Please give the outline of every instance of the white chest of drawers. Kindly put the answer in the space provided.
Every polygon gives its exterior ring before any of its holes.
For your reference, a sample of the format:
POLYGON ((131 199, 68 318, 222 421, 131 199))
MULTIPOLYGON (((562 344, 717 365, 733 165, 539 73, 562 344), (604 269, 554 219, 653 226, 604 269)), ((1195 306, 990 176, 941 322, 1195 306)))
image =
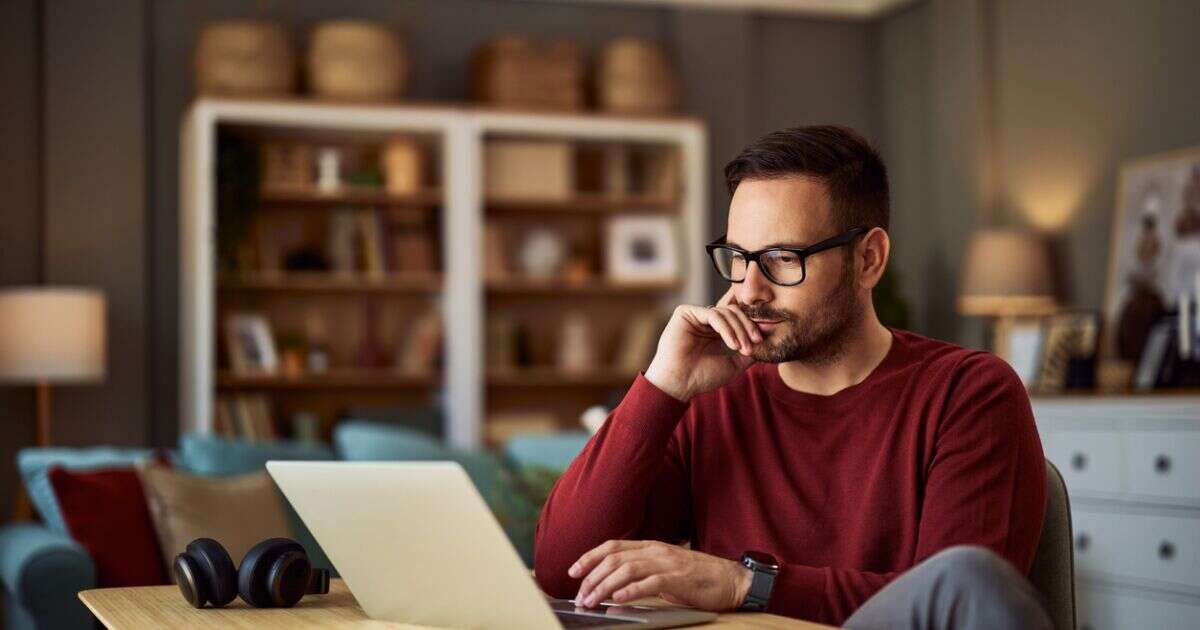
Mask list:
POLYGON ((1061 470, 1070 493, 1075 545, 1078 622, 1080 630, 1113 630, 1127 628, 1200 629, 1200 396, 1065 396, 1034 398, 1033 407, 1046 456, 1061 470))

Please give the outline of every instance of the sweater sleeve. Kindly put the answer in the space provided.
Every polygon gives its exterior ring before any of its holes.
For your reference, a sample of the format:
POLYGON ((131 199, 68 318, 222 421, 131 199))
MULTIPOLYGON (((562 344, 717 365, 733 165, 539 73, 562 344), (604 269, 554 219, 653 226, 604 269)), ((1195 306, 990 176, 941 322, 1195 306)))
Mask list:
POLYGON ((554 486, 540 516, 535 535, 534 563, 536 580, 545 592, 555 597, 574 597, 581 580, 568 577, 566 570, 586 552, 611 539, 655 539, 675 543, 687 537, 690 526, 686 473, 680 447, 674 435, 678 423, 690 410, 690 406, 661 391, 640 373, 624 398, 554 486))
MULTIPOLYGON (((1045 510, 1045 464, 1027 392, 1008 364, 990 354, 977 353, 964 360, 952 376, 954 380, 933 439, 932 457, 926 461, 926 475, 914 566, 943 549, 957 545, 983 545, 1012 563, 1023 575, 1028 573, 1039 541, 1045 510)), ((770 612, 839 625, 871 596, 902 572, 878 573, 831 567, 812 567, 783 560, 769 607, 770 612)))

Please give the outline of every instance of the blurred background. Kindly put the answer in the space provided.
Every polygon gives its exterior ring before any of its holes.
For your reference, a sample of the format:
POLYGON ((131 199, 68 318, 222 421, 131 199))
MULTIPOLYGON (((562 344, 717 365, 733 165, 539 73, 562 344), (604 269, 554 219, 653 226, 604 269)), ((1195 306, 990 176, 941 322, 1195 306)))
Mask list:
MULTIPOLYGON (((1151 393, 1176 425, 1196 419, 1197 293, 1200 288, 1200 38, 1200 12, 1194 2, 1111 0, 545 0, 143 1, 7 0, 0 4, 0 379, 0 513, 47 521, 50 468, 80 469, 144 459, 152 448, 178 470, 219 475, 259 471, 265 458, 460 458, 480 485, 514 480, 519 488, 496 509, 518 540, 551 482, 651 356, 665 316, 675 303, 709 303, 724 290, 702 247, 723 232, 729 199, 720 169, 746 144, 768 131, 831 122, 856 128, 881 150, 891 174, 893 260, 875 301, 886 324, 998 353, 1011 362, 1034 396, 1065 418, 1141 409, 1151 393)), ((1200 593, 1194 565, 1181 577, 1137 576, 1173 598, 1200 593)), ((1087 452, 1067 485, 1108 498, 1118 489, 1087 484, 1101 454, 1087 452)), ((1049 457, 1069 472, 1083 442, 1044 435, 1049 457)), ((1199 470, 1187 451, 1174 464, 1188 486, 1199 470)), ((37 614, 5 603, 10 625, 30 624, 37 614)), ((1171 508, 1198 510, 1200 497, 1176 491, 1171 508)), ((1200 448, 1191 432, 1170 442, 1200 448)), ((173 541, 158 529, 159 554, 173 541)))

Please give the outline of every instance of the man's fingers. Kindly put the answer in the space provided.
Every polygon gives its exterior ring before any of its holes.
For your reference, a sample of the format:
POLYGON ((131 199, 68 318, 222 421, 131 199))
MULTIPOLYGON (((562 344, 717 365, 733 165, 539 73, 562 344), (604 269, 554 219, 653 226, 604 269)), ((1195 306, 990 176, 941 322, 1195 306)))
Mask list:
POLYGON ((674 597, 667 598, 667 592, 670 588, 668 575, 663 573, 655 573, 616 590, 611 596, 614 601, 621 603, 646 597, 661 595, 671 603, 677 604, 682 602, 674 597))
POLYGON ((752 340, 756 343, 762 341, 762 336, 761 332, 758 328, 745 313, 742 309, 735 306, 731 306, 727 310, 731 312, 745 327, 752 340))
POLYGON ((748 352, 751 346, 751 341, 749 335, 744 326, 730 311, 729 307, 717 307, 711 310, 713 318, 719 318, 727 324, 738 342, 734 349, 743 353, 748 352))
POLYGON ((609 540, 587 552, 568 570, 568 575, 573 578, 579 578, 586 575, 602 560, 610 554, 629 548, 637 548, 645 545, 648 541, 609 540))
POLYGON ((637 559, 627 559, 612 571, 584 596, 584 600, 575 602, 588 607, 593 607, 608 599, 614 592, 625 587, 631 583, 641 580, 661 570, 660 563, 645 559, 643 554, 637 559))
POLYGON ((581 583, 579 590, 576 596, 577 602, 587 599, 597 585, 635 556, 640 553, 640 549, 629 549, 610 554, 594 566, 581 583))
POLYGON ((708 326, 721 335, 727 346, 735 352, 739 351, 741 345, 732 325, 720 314, 716 308, 710 308, 702 311, 699 316, 702 323, 708 326))

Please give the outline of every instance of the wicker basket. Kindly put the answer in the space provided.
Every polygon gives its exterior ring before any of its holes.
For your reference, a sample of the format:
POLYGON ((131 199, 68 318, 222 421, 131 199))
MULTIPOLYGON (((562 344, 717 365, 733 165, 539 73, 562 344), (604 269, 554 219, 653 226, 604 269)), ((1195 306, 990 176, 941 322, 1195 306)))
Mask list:
POLYGON ((583 82, 583 66, 578 45, 568 40, 556 40, 537 42, 522 36, 509 35, 495 38, 475 51, 472 58, 472 93, 476 100, 504 107, 571 110, 581 109, 584 105, 583 82))
POLYGON ((598 107, 603 110, 625 113, 652 114, 671 112, 675 107, 678 88, 678 80, 663 51, 654 43, 634 38, 619 38, 608 43, 601 52, 597 62, 595 77, 595 92, 598 107))
POLYGON ((307 69, 308 87, 315 96, 339 100, 376 101, 397 99, 403 95, 409 72, 409 61, 399 37, 390 29, 381 24, 366 21, 348 20, 336 20, 319 23, 312 31, 307 69))
POLYGON ((200 32, 194 52, 195 85, 198 94, 271 96, 291 93, 295 86, 296 58, 288 32, 281 24, 252 20, 226 20, 207 23, 200 32))

